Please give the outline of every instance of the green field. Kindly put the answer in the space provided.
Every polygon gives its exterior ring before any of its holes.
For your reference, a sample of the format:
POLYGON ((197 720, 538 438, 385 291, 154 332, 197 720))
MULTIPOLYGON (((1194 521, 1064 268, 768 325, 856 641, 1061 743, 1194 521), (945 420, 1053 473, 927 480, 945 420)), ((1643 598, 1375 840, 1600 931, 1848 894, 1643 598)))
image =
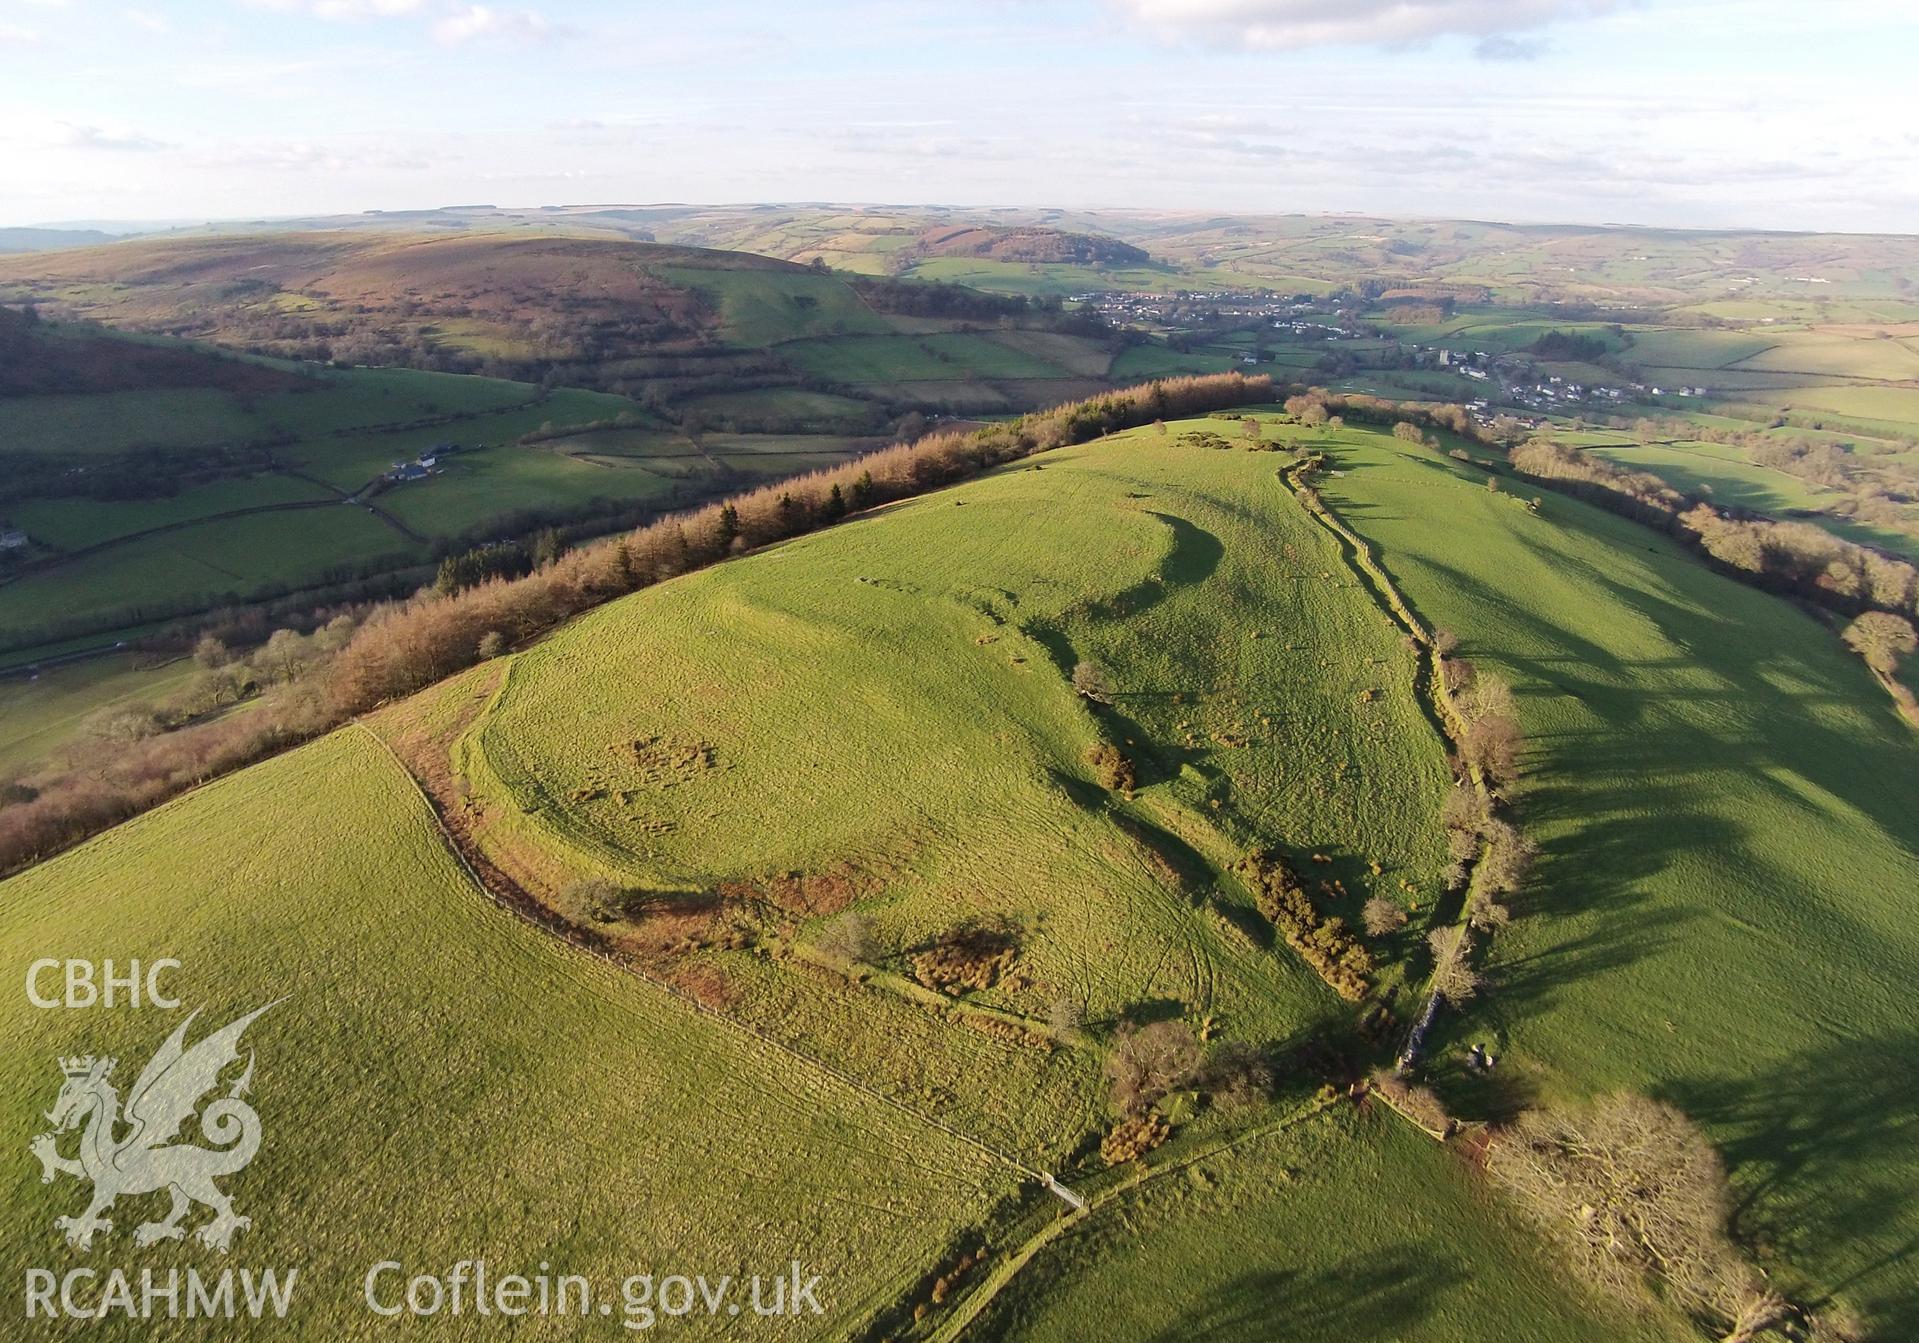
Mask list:
POLYGON ((1626 358, 1639 365, 1691 369, 1722 369, 1759 354, 1773 343, 1768 335, 1688 328, 1634 328, 1632 345, 1624 352, 1626 358))
POLYGON ((121 703, 144 702, 182 686, 197 670, 189 659, 180 659, 155 667, 145 655, 115 654, 44 669, 36 676, 12 675, 0 679, 0 778, 52 757, 82 736, 88 715, 121 703))
POLYGON ((979 334, 951 334, 860 336, 829 340, 795 341, 780 347, 779 354, 805 373, 836 382, 852 384, 932 382, 978 378, 1023 379, 1070 377, 1069 370, 979 334))
MULTIPOLYGON (((214 786, 0 886, 0 946, 21 966, 57 943, 63 955, 182 960, 172 983, 208 1030, 270 1001, 279 1003, 245 1037, 258 1059, 252 1094, 266 1133, 259 1157, 225 1186, 254 1224, 235 1241, 235 1262, 301 1270, 293 1315, 301 1338, 386 1338, 393 1327, 361 1304, 361 1278, 381 1258, 440 1273, 458 1259, 489 1254, 495 1272, 582 1272, 619 1308, 618 1283, 629 1274, 782 1272, 794 1257, 823 1278, 820 1297, 840 1335, 908 1289, 954 1233, 1011 1191, 1019 1175, 976 1149, 507 916, 483 898, 440 842, 429 811, 401 769, 363 729, 355 728, 214 786)), ((66 1014, 34 1011, 17 993, 0 1012, 0 1077, 23 1105, 49 1106, 61 1080, 54 1056, 79 1049, 115 1053, 130 1080, 180 1017, 155 1011, 95 1013, 82 1029, 66 1014)), ((28 1264, 64 1269, 98 1261, 66 1248, 52 1222, 83 1200, 73 1180, 43 1186, 32 1161, 18 1161, 6 1185, 11 1217, 0 1250, 16 1280, 28 1264)), ((120 1204, 108 1255, 130 1254, 132 1223, 164 1212, 164 1199, 120 1204)), ((577 1337, 580 1321, 554 1320, 510 1337, 577 1337)), ((149 1327, 112 1319, 94 1328, 102 1337, 151 1337, 149 1327)), ((172 1261, 210 1262, 181 1248, 172 1261)))
POLYGON ((66 552, 88 548, 138 533, 240 511, 296 502, 333 500, 337 497, 323 486, 292 476, 274 473, 261 474, 217 480, 157 499, 95 500, 82 498, 32 499, 6 505, 11 523, 27 531, 38 544, 66 552))
POLYGON ((0 587, 0 628, 27 647, 38 630, 50 642, 62 622, 92 616, 98 629, 217 606, 357 574, 368 566, 404 567, 425 562, 428 550, 356 504, 334 503, 293 513, 259 513, 210 521, 125 541, 70 563, 20 577, 0 587), (288 517, 310 525, 288 525, 288 517))
MULTIPOLYGON (((561 389, 542 395, 534 388, 512 383, 526 403, 495 410, 476 409, 451 422, 367 433, 308 433, 298 441, 275 450, 275 460, 320 479, 337 490, 359 491, 392 467, 448 442, 458 445, 462 457, 446 459, 448 471, 511 449, 517 439, 543 427, 598 422, 625 415, 655 429, 661 423, 624 398, 576 389, 561 389)), ((496 512, 512 505, 505 498, 495 502, 496 512)))
POLYGON ((1738 363, 1739 368, 1819 374, 1836 374, 1873 379, 1904 380, 1919 378, 1919 353, 1889 335, 1877 337, 1824 330, 1779 332, 1776 345, 1738 363))
POLYGON ((888 872, 887 896, 872 909, 884 945, 906 949, 968 914, 995 914, 1044 933, 1025 953, 1033 986, 1002 1005, 1043 1019, 1050 998, 1067 991, 1102 1021, 1153 994, 1278 1036, 1324 1009, 1317 983, 1234 942, 1191 906, 1209 892, 1244 901, 1214 874, 1263 835, 1301 853, 1328 850, 1358 901, 1366 862, 1380 862, 1385 880, 1431 885, 1441 860, 1431 825, 1442 784, 1438 738, 1422 731, 1410 690, 1410 664, 1376 610, 1336 567, 1328 539, 1288 508, 1270 456, 1191 448, 1144 432, 1049 456, 1044 472, 1007 473, 612 605, 514 662, 505 687, 464 741, 468 789, 491 804, 504 845, 554 887, 566 876, 605 871, 646 890, 692 892, 729 880, 850 865, 888 872), (1099 728, 1063 682, 1078 658, 1100 660, 1127 689, 1107 729, 1137 743, 1149 787, 1122 809, 1087 780, 1083 756, 1099 728), (715 764, 678 786, 649 785, 619 764, 620 743, 638 738, 707 744, 715 764), (1352 787, 1359 780, 1389 778, 1391 793, 1352 787), (649 668, 641 681, 619 670, 634 658, 649 668), (1167 865, 1191 869, 1167 887, 1167 865))
MULTIPOLYGON (((728 456, 703 452, 664 420, 622 396, 465 376, 366 369, 313 371, 310 390, 249 395, 196 390, 9 397, 0 402, 0 422, 26 431, 6 442, 94 471, 101 452, 133 453, 112 468, 129 479, 118 498, 28 497, 0 504, 0 516, 36 542, 35 563, 0 585, 0 625, 13 648, 82 629, 98 633, 232 601, 248 601, 428 560, 434 541, 470 541, 616 506, 662 509, 692 501, 745 479, 797 472, 842 459, 867 442, 833 434, 731 436, 728 456), (143 453, 164 450, 204 454, 177 488, 142 488, 143 453), (438 449, 439 465, 431 478, 386 485, 380 479, 397 465, 438 449), (520 442, 547 429, 617 421, 620 426, 520 442), (227 465, 226 453, 240 453, 244 468, 227 465)), ((805 410, 829 418, 859 404, 821 396, 805 410)))
POLYGON ((302 437, 342 429, 360 429, 446 415, 480 415, 536 398, 536 388, 500 380, 398 369, 338 370, 296 366, 313 384, 306 390, 244 394, 201 388, 31 395, 6 398, 0 405, 8 446, 82 457, 151 447, 220 445, 278 436, 302 437))
POLYGON ((806 337, 888 334, 893 329, 889 322, 866 306, 847 282, 829 274, 797 274, 789 271, 715 270, 660 266, 654 272, 671 283, 699 291, 718 307, 722 335, 733 344, 755 347, 768 346, 806 337))
POLYGON ((1035 297, 1060 296, 1092 290, 1170 290, 1193 283, 1190 276, 1143 266, 1108 270, 1061 263, 1031 263, 945 256, 916 263, 909 272, 913 278, 964 285, 989 292, 1035 297))
POLYGON ((695 412, 714 421, 724 422, 733 417, 779 421, 786 427, 804 429, 812 432, 857 431, 871 425, 873 408, 867 403, 841 396, 795 388, 764 388, 704 395, 680 402, 680 410, 695 412))
POLYGON ((1182 353, 1157 344, 1128 345, 1112 363, 1113 377, 1130 379, 1175 376, 1184 374, 1226 371, 1237 365, 1236 357, 1227 354, 1202 352, 1182 353))
POLYGON ((1077 1343, 1094 1319, 1114 1338, 1261 1343, 1336 1339, 1439 1343, 1601 1343, 1643 1343, 1675 1337, 1673 1324, 1606 1309, 1569 1290, 1561 1272, 1538 1255, 1533 1232, 1491 1204, 1458 1162, 1384 1113, 1328 1115, 1163 1176, 1118 1200, 1110 1212, 1052 1243, 981 1320, 980 1336, 1077 1343))
POLYGON ((203 387, 152 391, 48 394, 7 399, 4 408, 8 445, 76 455, 104 454, 151 446, 199 446, 239 440, 260 431, 261 419, 245 411, 232 394, 203 387))
POLYGON ((1460 464, 1372 437, 1354 437, 1337 452, 1343 476, 1325 483, 1325 497, 1365 536, 1426 618, 1459 631, 1467 656, 1511 678, 1533 745, 1517 806, 1544 850, 1537 889, 1495 944, 1493 997, 1447 1033, 1452 1044, 1490 1038, 1506 1051, 1510 1093, 1581 1093, 1628 1086, 1670 1097, 1706 1125, 1731 1162, 1740 1232, 1778 1259, 1783 1282, 1842 1288, 1899 1336, 1916 1325, 1919 1139, 1900 1099, 1916 1086, 1908 986, 1919 972, 1919 944, 1903 906, 1919 882, 1919 831, 1905 799, 1919 793, 1919 757, 1885 695, 1825 627, 1777 599, 1709 572, 1662 535, 1550 493, 1537 517, 1460 464))

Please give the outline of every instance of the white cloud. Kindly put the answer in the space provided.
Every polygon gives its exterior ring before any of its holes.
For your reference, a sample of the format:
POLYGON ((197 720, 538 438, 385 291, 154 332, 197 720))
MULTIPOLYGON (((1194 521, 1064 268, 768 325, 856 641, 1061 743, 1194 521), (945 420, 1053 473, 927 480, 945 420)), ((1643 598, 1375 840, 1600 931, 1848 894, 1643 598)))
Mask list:
POLYGON ((1541 37, 1514 37, 1503 35, 1491 35, 1481 39, 1474 47, 1474 54, 1479 60, 1497 62, 1524 62, 1538 59, 1551 50, 1551 44, 1541 37))
POLYGON ((449 14, 434 24, 433 32, 436 39, 445 44, 457 44, 480 39, 495 39, 540 41, 556 36, 558 29, 542 15, 532 11, 501 9, 482 4, 472 4, 449 14))
POLYGON ((148 152, 170 147, 163 141, 129 130, 105 130, 96 126, 60 122, 59 141, 64 147, 119 152, 148 152))
POLYGON ((1481 37, 1532 30, 1561 20, 1593 17, 1619 8, 1623 0, 1109 0, 1134 19, 1162 33, 1261 49, 1284 49, 1333 44, 1403 46, 1451 35, 1481 37))
POLYGON ((355 20, 398 17, 414 13, 422 8, 424 0, 242 0, 251 7, 286 12, 301 12, 332 20, 355 20))
POLYGON ((305 141, 268 141, 216 146, 196 156, 195 163, 205 168, 282 173, 317 173, 334 174, 357 171, 396 172, 422 172, 431 166, 426 158, 416 153, 351 145, 328 145, 305 141))
POLYGON ((38 42, 40 34, 35 30, 21 25, 0 22, 0 46, 11 45, 30 45, 38 42))
POLYGON ((150 33, 163 34, 171 31, 171 26, 164 17, 151 11, 131 8, 123 11, 123 16, 128 24, 150 33))

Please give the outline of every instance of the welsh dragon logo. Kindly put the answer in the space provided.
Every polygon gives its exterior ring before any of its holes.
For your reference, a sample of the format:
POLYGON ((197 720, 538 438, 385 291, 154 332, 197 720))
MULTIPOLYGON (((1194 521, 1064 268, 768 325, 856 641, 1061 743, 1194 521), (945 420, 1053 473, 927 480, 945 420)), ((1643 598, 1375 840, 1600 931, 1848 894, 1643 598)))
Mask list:
POLYGON ((184 1238, 183 1221, 195 1203, 209 1207, 215 1215, 195 1232, 204 1245, 226 1253, 235 1232, 251 1225, 214 1182, 247 1166, 259 1150, 262 1129, 258 1113, 244 1101, 254 1071, 252 1054, 225 1094, 199 1109, 201 1100, 220 1085, 220 1074, 240 1058, 238 1043, 244 1030, 275 1003, 266 1005, 187 1047, 184 1038, 199 1010, 190 1014, 152 1056, 127 1095, 124 1109, 111 1078, 117 1059, 91 1056, 58 1060, 66 1079, 47 1118, 54 1128, 33 1138, 29 1148, 42 1164, 44 1184, 65 1173, 93 1183, 93 1195, 83 1214, 56 1218, 55 1226, 77 1250, 88 1251, 96 1234, 111 1234, 112 1222, 103 1215, 118 1198, 168 1191, 173 1203, 166 1218, 141 1224, 133 1235, 140 1246, 184 1238), (200 1131, 212 1148, 172 1141, 197 1111, 200 1131), (82 1128, 76 1158, 59 1154, 58 1136, 82 1128))

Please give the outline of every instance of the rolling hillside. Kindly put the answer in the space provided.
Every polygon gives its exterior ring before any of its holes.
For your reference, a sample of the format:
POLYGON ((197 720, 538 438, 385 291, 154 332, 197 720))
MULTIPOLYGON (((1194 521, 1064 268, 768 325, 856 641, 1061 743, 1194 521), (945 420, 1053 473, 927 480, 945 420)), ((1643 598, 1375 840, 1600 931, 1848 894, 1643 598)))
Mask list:
POLYGON ((747 483, 839 460, 874 441, 843 430, 860 421, 821 424, 824 433, 691 435, 623 396, 498 379, 398 369, 342 369, 231 358, 168 338, 127 338, 45 320, 19 327, 31 389, 0 398, 1 519, 31 542, 0 561, 0 651, 27 662, 45 645, 190 616, 223 606, 312 595, 309 603, 410 589, 428 580, 442 555, 552 525, 601 531, 747 483))
MULTIPOLYGON (((783 356, 787 342, 891 341, 910 356, 917 336, 968 329, 979 322, 965 295, 875 277, 857 288, 842 276, 766 256, 540 229, 395 232, 386 227, 147 238, 94 247, 0 258, 0 301, 39 303, 50 315, 87 318, 130 330, 195 338, 266 354, 345 365, 390 365, 497 376, 616 392, 667 410, 688 398, 757 391, 842 391, 833 374, 783 356)), ((878 428, 913 406, 966 408, 980 396, 960 383, 980 383, 988 403, 1029 407, 1058 399, 1059 365, 992 345, 983 359, 953 358, 906 393, 875 385, 845 388, 865 404, 866 427, 878 428)), ((1057 317, 1001 301, 988 324, 1051 330, 1057 317)))
MULTIPOLYGON (((1919 888, 1919 828, 1901 799, 1919 792, 1919 749, 1865 669, 1822 624, 1782 601, 1708 572, 1664 537, 1570 499, 1549 495, 1537 516, 1454 461, 1372 437, 1344 449, 1324 495, 1366 537, 1421 612, 1458 632, 1468 655, 1509 677, 1534 746, 1517 802, 1543 846, 1538 889, 1495 943, 1493 997, 1447 1033, 1456 1042, 1490 1037, 1507 1050, 1505 1087, 1524 1093, 1639 1087, 1671 1098, 1710 1127, 1732 1164, 1740 1230, 1794 1272, 1870 1305, 1896 1338, 1919 1317, 1919 1269, 1909 1250, 1919 1229, 1919 1135, 1897 1100, 1913 1087, 1906 985, 1919 970, 1919 946, 1904 915, 1905 893, 1919 888)), ((1483 1106, 1503 1102, 1455 1066, 1451 1081, 1483 1106)))
MULTIPOLYGON (((1584 1289, 1480 1174, 1480 1120, 1623 1088, 1671 1098, 1702 1124, 1729 1161, 1738 1241, 1795 1302, 1822 1309, 1835 1292, 1896 1338, 1915 1318, 1902 988, 1916 967, 1895 894, 1914 887, 1910 743, 1880 690, 1823 626, 1616 517, 1556 495, 1533 507, 1451 455, 1366 429, 1308 425, 1268 407, 1069 446, 640 591, 301 749, 162 808, 0 886, 0 940, 108 955, 175 953, 222 1011, 288 992, 295 1010, 261 1029, 261 1084, 284 1139, 235 1189, 258 1211, 262 1248, 349 1292, 353 1270, 329 1247, 383 1230, 407 1261, 448 1262, 472 1215, 452 1190, 488 1185, 532 1228, 568 1209, 551 1256, 592 1275, 685 1252, 744 1270, 777 1241, 826 1266, 846 1307, 809 1336, 1074 1338, 1102 1307, 1115 1337, 1272 1338, 1276 1318, 1300 1338, 1684 1340, 1692 1329, 1650 1297, 1629 1311, 1584 1289), (1440 1015, 1418 1068, 1468 1128, 1446 1147, 1345 1082, 1400 1050, 1431 971, 1424 935, 1460 917, 1443 881, 1449 743, 1407 618, 1448 626, 1476 666, 1510 680, 1528 740, 1509 803, 1541 845, 1539 868, 1485 957, 1486 994, 1440 1015), (1203 1071, 1152 1105, 1171 1138, 1136 1161, 1100 1157, 1119 1097, 1102 1074, 1133 1032, 1158 1024, 1193 1033, 1216 1068, 1253 1050, 1277 1076, 1240 1096, 1203 1071), (1256 875, 1279 859, 1302 874, 1316 923, 1356 929, 1369 899, 1400 909, 1405 926, 1368 933, 1361 995, 1275 930, 1256 875), (317 1177, 375 1142, 393 1189, 361 1204, 324 1200, 317 1177), (496 1121, 475 1144, 422 1146, 394 1106, 496 1121), (307 1137, 376 1086, 335 1148, 307 1137), (1493 1047, 1497 1074, 1466 1066, 1472 1042, 1493 1047), (521 1151, 521 1129, 578 1141, 521 1151), (420 964, 397 993, 372 976, 420 964), (645 1155, 598 1178, 609 1151, 645 1155)), ((0 1016, 21 1090, 49 1069, 44 1017, 0 1016)), ((50 1219, 63 1204, 25 1171, 15 1196, 50 1219)), ((352 1328, 317 1304, 310 1328, 352 1328)), ((109 1043, 137 1053, 131 1018, 109 1043)))
MULTIPOLYGON (((96 959, 171 956, 184 962, 176 982, 209 1029, 271 1001, 277 1004, 247 1034, 258 1061, 252 1095, 267 1134, 258 1160, 228 1187, 253 1226, 237 1234, 234 1261, 299 1269, 293 1316, 299 1338, 384 1338, 393 1326, 362 1304, 362 1279, 378 1258, 433 1272, 493 1248, 495 1273, 582 1273, 625 1319, 621 1282, 634 1272, 785 1273, 794 1258, 825 1279, 820 1301, 842 1319, 860 1320, 911 1291, 922 1267, 1019 1182, 1017 1170, 832 1076, 509 918, 486 900, 438 838, 432 814, 397 763, 358 727, 212 787, 0 888, 0 945, 23 964, 55 941, 96 959)), ((72 1181, 43 1186, 30 1162, 16 1162, 7 1182, 12 1218, 0 1252, 16 1279, 32 1264, 63 1271, 99 1260, 63 1245, 52 1221, 75 1200, 72 1181)), ((0 1016, 5 1081, 15 1096, 53 1099, 72 1029, 13 996, 0 1016)), ((160 1041, 155 1013, 112 1013, 92 1029, 89 1048, 117 1054, 130 1081, 160 1041)), ((110 1318, 93 1328, 101 1337, 152 1338, 153 1325, 110 1318)), ((596 1325, 558 1318, 530 1337, 559 1338, 596 1325)), ((459 1337, 509 1337, 474 1320, 470 1310, 459 1337)), ((130 1220, 112 1236, 113 1254, 131 1246, 130 1220)))

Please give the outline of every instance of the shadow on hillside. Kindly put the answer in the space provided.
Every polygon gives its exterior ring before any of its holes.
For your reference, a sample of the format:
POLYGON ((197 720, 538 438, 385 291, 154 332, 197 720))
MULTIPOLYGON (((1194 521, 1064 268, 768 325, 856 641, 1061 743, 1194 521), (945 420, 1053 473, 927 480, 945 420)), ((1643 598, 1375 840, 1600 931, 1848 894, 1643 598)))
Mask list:
POLYGON ((1024 631, 1048 651, 1062 675, 1070 676, 1078 658, 1063 628, 1070 620, 1115 621, 1129 619, 1146 612, 1164 600, 1173 587, 1201 584, 1216 572, 1225 554, 1223 543, 1210 532, 1172 514, 1143 509, 1143 515, 1164 524, 1171 532, 1173 544, 1158 573, 1108 596, 1090 598, 1069 608, 1058 620, 1036 621, 1024 631))
MULTIPOLYGON (((1521 632, 1520 644, 1560 650, 1547 655, 1500 650, 1500 657, 1535 686, 1521 688, 1521 700, 1559 693, 1579 701, 1608 731, 1542 733, 1534 736, 1530 764, 1537 765, 1542 751, 1578 757, 1580 779, 1633 778, 1636 786, 1598 794, 1586 786, 1558 790, 1546 771, 1525 804, 1529 818, 1547 818, 1562 801, 1584 815, 1621 809, 1655 814, 1642 790, 1681 786, 1681 779, 1721 770, 1772 790, 1780 800, 1803 807, 1804 796, 1772 776, 1779 771, 1794 773, 1862 811, 1887 832, 1910 844, 1919 842, 1919 823, 1905 799, 1919 794, 1919 758, 1895 732, 1845 731, 1825 710, 1859 706, 1833 678, 1863 674, 1834 647, 1829 657, 1787 642, 1757 640, 1750 622, 1709 613, 1713 598, 1739 586, 1702 568, 1677 580, 1701 589, 1675 600, 1621 582, 1591 564, 1568 562, 1684 653, 1632 661, 1449 566, 1430 565, 1438 579, 1477 605, 1484 604, 1521 632), (1716 678, 1721 684, 1674 687, 1672 672, 1716 678), (1711 724, 1745 718, 1737 735, 1713 730, 1711 724), (1659 712, 1683 706, 1725 711, 1692 715, 1659 712), (1759 649, 1757 657, 1737 657, 1740 648, 1759 649), (1766 705, 1764 719, 1752 711, 1766 705)), ((1532 545, 1544 564, 1562 564, 1559 553, 1532 545)), ((1801 616, 1781 602, 1776 618, 1796 623, 1801 616)))
POLYGON ((1497 957, 1497 997, 1503 1012, 1519 1018, 1547 1006, 1560 988, 1579 980, 1624 968, 1670 944, 1697 914, 1656 905, 1644 892, 1644 883, 1695 842, 1706 847, 1724 843, 1728 828, 1710 818, 1665 817, 1661 833, 1670 837, 1676 825, 1697 838, 1675 844, 1648 842, 1645 823, 1636 816, 1585 824, 1560 834, 1542 848, 1533 889, 1542 894, 1521 896, 1514 905, 1520 920, 1548 920, 1558 925, 1591 913, 1584 932, 1568 938, 1562 929, 1551 943, 1526 955, 1497 957))
POLYGON ((1283 1269, 1248 1273, 1194 1297, 1194 1312, 1154 1338, 1151 1343, 1184 1343, 1196 1339, 1276 1343, 1286 1340, 1340 1339, 1358 1343, 1399 1339, 1426 1319, 1442 1293, 1468 1276, 1463 1261, 1436 1243, 1370 1252, 1325 1270, 1299 1271, 1283 1269))
POLYGON ((1919 1328, 1919 1301, 1910 1294, 1911 1268, 1919 1259, 1919 1241, 1910 1232, 1919 1211, 1919 1112, 1919 1034, 1841 1041, 1799 1054, 1756 1075, 1682 1082, 1668 1087, 1666 1095, 1688 1115, 1710 1126, 1735 1177, 1734 1227, 1742 1239, 1761 1246, 1778 1243, 1789 1262, 1810 1248, 1875 1242, 1844 1280, 1821 1284, 1851 1297, 1901 1300, 1899 1320, 1879 1319, 1889 1336, 1912 1336, 1919 1328))

